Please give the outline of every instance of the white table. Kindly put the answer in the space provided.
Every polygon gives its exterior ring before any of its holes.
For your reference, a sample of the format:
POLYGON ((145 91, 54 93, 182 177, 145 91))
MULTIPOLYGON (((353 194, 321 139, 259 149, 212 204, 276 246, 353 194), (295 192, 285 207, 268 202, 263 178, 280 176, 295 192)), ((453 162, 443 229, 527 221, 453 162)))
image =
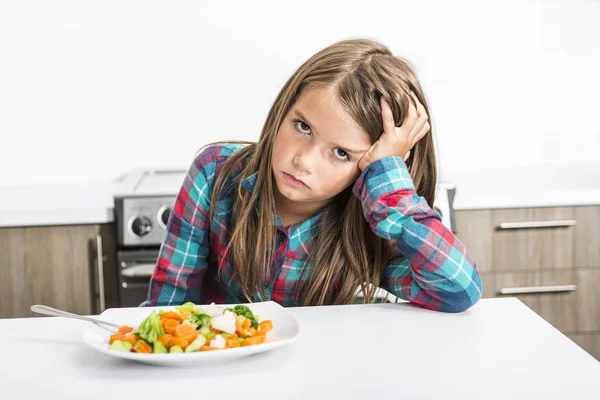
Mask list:
POLYGON ((409 304, 388 304, 290 309, 302 328, 298 341, 287 347, 247 358, 237 364, 185 369, 153 367, 114 359, 87 348, 81 340, 86 322, 60 318, 0 319, 0 398, 5 399, 157 399, 321 399, 504 399, 600 399, 600 363, 516 299, 483 299, 468 311, 460 314, 448 314, 428 311, 409 304), (173 397, 178 390, 181 397, 173 397))

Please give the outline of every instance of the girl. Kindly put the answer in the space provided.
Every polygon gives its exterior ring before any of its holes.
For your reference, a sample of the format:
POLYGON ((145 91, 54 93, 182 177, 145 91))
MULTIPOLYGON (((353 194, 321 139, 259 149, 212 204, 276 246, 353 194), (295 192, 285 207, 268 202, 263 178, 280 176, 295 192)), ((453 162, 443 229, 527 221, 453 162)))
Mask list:
POLYGON ((460 241, 442 224, 440 216, 432 209, 436 185, 435 155, 425 96, 414 73, 406 62, 394 56, 386 46, 365 38, 338 42, 318 52, 303 64, 284 85, 268 115, 258 142, 239 144, 225 143, 209 145, 196 156, 184 181, 173 209, 144 305, 172 305, 191 301, 197 303, 231 303, 272 300, 286 306, 342 304, 352 303, 360 289, 366 302, 371 302, 378 287, 425 308, 448 312, 464 311, 480 299, 482 288, 475 264, 460 241))

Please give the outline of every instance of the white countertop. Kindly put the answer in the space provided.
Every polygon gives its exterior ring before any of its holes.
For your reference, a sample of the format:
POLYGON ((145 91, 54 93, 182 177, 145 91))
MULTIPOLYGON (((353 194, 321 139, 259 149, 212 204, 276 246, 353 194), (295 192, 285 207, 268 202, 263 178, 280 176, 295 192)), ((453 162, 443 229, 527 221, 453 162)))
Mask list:
POLYGON ((79 183, 77 184, 47 184, 0 187, 0 227, 10 227, 27 226, 97 224, 110 222, 114 220, 113 212, 114 206, 113 195, 115 188, 115 184, 109 183, 79 183))
POLYGON ((175 197, 183 181, 186 170, 145 171, 137 169, 123 175, 112 182, 57 184, 44 184, 13 186, 0 186, 0 227, 97 224, 114 222, 114 198, 119 196, 136 195, 165 195, 164 190, 175 197))
POLYGON ((452 182, 456 187, 456 194, 454 204, 454 210, 506 208, 571 206, 586 205, 600 205, 600 165, 598 166, 576 167, 576 166, 560 168, 551 166, 547 167, 508 168, 502 169, 474 169, 459 171, 445 171, 442 175, 442 180, 452 182))
POLYGON ((297 341, 289 346, 247 358, 235 363, 187 369, 154 367, 116 359, 89 349, 81 340, 86 322, 61 318, 0 319, 0 342, 3 348, 0 366, 2 397, 13 399, 170 399, 175 392, 188 396, 216 399, 248 399, 308 399, 315 398, 358 399, 509 399, 598 399, 600 392, 600 363, 515 298, 482 300, 464 313, 450 314, 429 311, 407 303, 305 308, 289 309, 299 323, 301 333, 297 341))
MULTIPOLYGON (((582 205, 600 205, 600 166, 596 167, 497 169, 490 170, 478 169, 459 171, 448 171, 443 174, 440 181, 444 183, 448 182, 457 187, 454 205, 455 210, 582 205)), ((109 223, 113 221, 113 195, 129 191, 131 186, 139 177, 140 171, 136 170, 114 182, 67 184, 45 184, 21 186, 0 186, 0 227, 109 223)))
POLYGON ((458 191, 455 198, 454 209, 458 211, 463 210, 488 209, 515 208, 544 207, 578 206, 595 205, 600 205, 600 189, 584 189, 533 191, 521 190, 513 193, 507 192, 493 193, 495 194, 478 192, 468 193, 458 191))

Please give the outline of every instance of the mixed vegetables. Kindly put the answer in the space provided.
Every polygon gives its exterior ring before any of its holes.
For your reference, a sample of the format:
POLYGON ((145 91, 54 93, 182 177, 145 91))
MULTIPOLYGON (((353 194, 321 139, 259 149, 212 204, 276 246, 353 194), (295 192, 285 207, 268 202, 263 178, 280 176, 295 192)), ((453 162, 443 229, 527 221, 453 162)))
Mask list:
POLYGON ((232 308, 224 308, 217 306, 213 303, 204 309, 197 307, 192 301, 179 306, 173 311, 160 310, 158 313, 154 311, 135 329, 129 326, 121 326, 118 333, 111 335, 109 340, 110 350, 143 353, 178 353, 215 350, 262 344, 265 340, 267 333, 273 329, 271 320, 259 321, 258 316, 254 315, 248 307, 243 305, 237 305, 232 308))

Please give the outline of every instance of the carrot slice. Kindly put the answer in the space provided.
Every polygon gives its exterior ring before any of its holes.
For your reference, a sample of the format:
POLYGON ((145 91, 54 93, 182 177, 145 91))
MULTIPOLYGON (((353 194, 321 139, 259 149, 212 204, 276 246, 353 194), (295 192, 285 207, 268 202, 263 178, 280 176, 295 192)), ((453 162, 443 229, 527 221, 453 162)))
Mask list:
POLYGON ((168 347, 170 342, 173 337, 171 334, 164 334, 157 339, 166 347, 168 347))
POLYGON ((197 338, 199 333, 198 332, 194 327, 194 326, 187 324, 181 324, 175 328, 175 336, 178 337, 182 338, 186 340, 191 343, 193 341, 197 338))
POLYGON ((244 346, 248 346, 262 344, 265 340, 265 335, 259 335, 244 339, 241 345, 244 346))
POLYGON ((174 337, 170 340, 169 344, 171 347, 174 346, 179 346, 183 351, 189 344, 189 342, 187 340, 180 337, 174 337))
POLYGON ((191 314, 190 312, 181 312, 180 316, 181 316, 182 321, 188 318, 191 314))
POLYGON ((128 335, 123 339, 120 340, 127 342, 129 342, 133 347, 139 338, 137 335, 133 334, 129 335, 128 335))
POLYGON ((270 320, 266 320, 259 323, 260 327, 259 331, 265 333, 271 331, 273 327, 272 326, 272 321, 270 320))
POLYGON ((160 319, 173 319, 181 322, 183 320, 181 315, 177 313, 172 311, 170 311, 163 313, 160 317, 160 319))
POLYGON ((251 326, 251 320, 247 318, 243 321, 242 326, 245 329, 249 329, 251 326))
POLYGON ((255 336, 257 334, 257 330, 255 328, 251 327, 248 329, 248 333, 249 332, 251 336, 255 336))
POLYGON ((138 353, 152 353, 152 349, 148 343, 147 343, 143 340, 139 340, 139 344, 137 350, 134 350, 138 353))
POLYGON ((238 323, 236 320, 236 333, 239 335, 243 335, 244 333, 244 329, 241 323, 238 323))
POLYGON ((163 324, 162 322, 162 324, 165 332, 169 334, 173 335, 176 333, 174 333, 176 329, 180 324, 181 323, 177 320, 173 319, 165 319, 163 324))
POLYGON ((227 339, 226 342, 226 348, 231 348, 240 347, 241 345, 237 337, 232 337, 235 335, 233 335, 227 339))
POLYGON ((125 339, 125 335, 120 333, 116 333, 118 334, 111 334, 109 340, 109 344, 111 344, 115 341, 117 340, 121 340, 121 341, 125 339))
POLYGON ((206 351, 217 350, 219 349, 217 348, 210 347, 208 344, 203 346, 199 349, 202 351, 206 351))
POLYGON ((125 335, 126 334, 130 332, 133 332, 134 328, 129 326, 122 326, 118 329, 118 333, 125 335))

